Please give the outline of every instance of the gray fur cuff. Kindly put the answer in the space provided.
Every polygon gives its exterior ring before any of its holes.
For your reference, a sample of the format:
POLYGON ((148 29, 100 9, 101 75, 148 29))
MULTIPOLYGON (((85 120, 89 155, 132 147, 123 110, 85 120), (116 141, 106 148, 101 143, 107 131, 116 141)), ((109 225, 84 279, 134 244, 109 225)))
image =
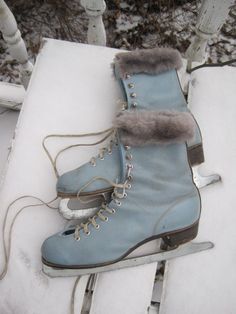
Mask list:
POLYGON ((166 111, 149 111, 139 111, 127 112, 119 114, 114 121, 114 126, 121 130, 121 140, 124 145, 133 146, 142 146, 152 144, 167 144, 184 142, 190 139, 194 136, 195 124, 194 120, 191 114, 186 112, 166 111))
POLYGON ((118 68, 119 73, 120 77, 124 79, 127 74, 134 74, 143 73, 152 74, 156 74, 167 71, 173 69, 179 69, 182 65, 182 61, 180 53, 176 50, 171 48, 155 48, 153 49, 148 49, 138 50, 130 52, 126 52, 118 53, 115 58, 114 62, 118 68))

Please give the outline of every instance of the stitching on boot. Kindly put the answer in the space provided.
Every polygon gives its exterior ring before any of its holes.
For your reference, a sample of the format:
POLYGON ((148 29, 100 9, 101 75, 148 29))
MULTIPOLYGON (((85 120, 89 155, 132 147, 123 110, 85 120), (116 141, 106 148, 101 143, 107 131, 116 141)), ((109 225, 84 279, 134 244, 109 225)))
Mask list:
POLYGON ((127 74, 136 74, 141 73, 156 74, 170 70, 174 69, 178 69, 182 67, 182 61, 180 53, 176 50, 171 48, 155 48, 153 49, 148 49, 138 50, 130 52, 126 52, 118 53, 115 57, 114 62, 118 68, 120 77, 124 79, 127 74))
POLYGON ((141 146, 158 143, 161 144, 167 144, 184 142, 190 139, 194 136, 195 128, 195 122, 191 114, 186 112, 168 111, 151 111, 139 110, 139 111, 120 113, 114 121, 114 126, 122 131, 120 136, 121 140, 124 145, 133 146, 141 146))

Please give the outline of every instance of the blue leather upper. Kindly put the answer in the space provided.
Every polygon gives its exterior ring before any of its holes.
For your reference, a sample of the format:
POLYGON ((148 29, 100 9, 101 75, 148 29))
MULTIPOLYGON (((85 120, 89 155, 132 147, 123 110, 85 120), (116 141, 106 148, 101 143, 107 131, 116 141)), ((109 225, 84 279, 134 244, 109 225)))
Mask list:
MULTIPOLYGON (((155 145, 143 147, 134 147, 129 151, 133 157, 131 161, 133 166, 132 173, 133 178, 130 189, 126 189, 127 197, 122 199, 120 207, 112 200, 108 207, 116 209, 116 213, 110 214, 104 211, 104 215, 110 218, 106 223, 97 218, 97 222, 100 226, 99 230, 89 225, 90 235, 86 235, 81 229, 80 233, 81 241, 76 241, 73 233, 68 235, 62 232, 55 235, 47 239, 42 246, 42 256, 48 262, 58 265, 63 265, 68 267, 72 265, 82 266, 83 265, 90 265, 114 261, 122 257, 132 248, 142 241, 151 237, 188 227, 198 221, 200 214, 200 199, 198 191, 193 182, 191 170, 187 160, 186 144, 159 145, 155 145)), ((126 168, 125 151, 124 147, 120 145, 122 153, 122 168, 123 180, 121 182, 125 179, 126 168)))
MULTIPOLYGON (((181 89, 176 70, 171 70, 157 75, 140 74, 132 75, 129 79, 119 80, 119 83, 122 87, 123 92, 128 104, 128 110, 131 110, 133 101, 137 103, 137 110, 168 110, 187 111, 187 104, 181 89), (134 87, 130 89, 130 83, 134 83, 134 87), (136 94, 136 98, 132 98, 132 93, 136 94)), ((59 177, 56 188, 58 193, 71 194, 77 194, 80 189, 89 181, 96 176, 102 176, 114 182, 119 177, 120 169, 119 158, 120 160, 119 151, 115 146, 110 156, 107 152, 104 160, 100 160, 98 155, 96 159, 96 165, 94 168, 89 162, 76 169, 66 173, 59 177)), ((91 192, 104 189, 109 188, 109 184, 104 181, 96 181, 87 187, 83 192, 91 192)), ((191 146, 201 142, 201 137, 199 129, 196 124, 195 137, 191 142, 191 146)), ((118 70, 119 69, 115 68, 115 75, 119 78, 118 70)))
MULTIPOLYGON (((120 206, 114 199, 109 203, 109 207, 115 209, 116 213, 102 212, 108 217, 108 221, 103 221, 96 217, 96 222, 101 226, 98 230, 89 225, 90 235, 86 235, 85 231, 80 229, 80 240, 78 241, 74 238, 73 228, 66 232, 60 232, 46 240, 42 247, 42 255, 45 261, 56 265, 68 267, 73 266, 91 266, 95 264, 112 262, 125 256, 133 248, 143 241, 189 227, 199 221, 201 203, 198 191, 193 182, 191 168, 188 162, 186 143, 165 145, 150 145, 142 147, 131 147, 128 152, 118 139, 119 146, 114 146, 112 155, 106 154, 104 161, 97 158, 95 167, 89 164, 83 166, 60 177, 57 184, 57 190, 66 193, 77 193, 92 177, 101 176, 120 183, 125 183, 128 163, 133 165, 131 172, 132 177, 131 184, 126 190, 127 196, 121 199, 120 206), (127 160, 127 154, 133 158, 127 160)), ((186 102, 181 90, 176 71, 172 70, 158 75, 139 74, 133 75, 128 79, 120 80, 119 83, 123 86, 124 96, 128 103, 128 110, 132 110, 132 102, 137 103, 137 110, 164 110, 187 111, 186 102)), ((98 180, 83 191, 100 190, 107 186, 107 182, 98 180)), ((196 128, 196 139, 201 141, 200 134, 196 128)))
MULTIPOLYGON (((115 178, 119 178, 120 172, 120 168, 119 163, 120 165, 119 147, 114 144, 112 150, 112 154, 108 154, 106 151, 102 160, 97 156, 96 161, 96 166, 94 166, 89 162, 74 170, 68 172, 59 177, 57 184, 57 191, 63 193, 74 194, 76 195, 81 188, 91 179, 95 177, 101 176, 106 178, 110 178, 110 180, 114 180, 115 178)), ((103 181, 95 181, 88 186, 83 192, 88 192, 103 189, 109 188, 111 186, 107 182, 103 181)))

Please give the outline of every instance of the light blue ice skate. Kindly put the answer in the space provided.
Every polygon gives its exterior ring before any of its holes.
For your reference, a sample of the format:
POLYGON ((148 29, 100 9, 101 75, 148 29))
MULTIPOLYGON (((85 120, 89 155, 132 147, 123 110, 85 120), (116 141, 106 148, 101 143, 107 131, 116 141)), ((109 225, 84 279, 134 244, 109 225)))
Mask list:
MULTIPOLYGON (((108 204, 103 204, 99 211, 85 222, 49 237, 42 245, 42 256, 44 267, 44 272, 52 276, 75 275, 91 273, 129 266, 151 262, 155 260, 169 258, 163 253, 135 259, 130 264, 125 260, 132 251, 155 239, 162 238, 166 245, 172 248, 189 241, 196 237, 200 218, 201 204, 199 193, 193 181, 191 169, 188 158, 186 146, 186 141, 193 137, 195 124, 191 115, 187 112, 146 110, 135 111, 125 111, 115 119, 114 126, 118 129, 119 141, 118 149, 120 158, 117 160, 120 170, 113 185, 112 201, 108 204)), ((195 251, 211 248, 213 243, 207 242, 194 249, 190 248, 187 252, 179 251, 177 255, 188 254, 191 250, 195 251)))
MULTIPOLYGON (((159 48, 123 53, 118 53, 114 61, 114 72, 123 92, 123 97, 125 101, 123 111, 131 112, 139 110, 165 110, 188 111, 186 101, 181 88, 176 70, 180 68, 182 63, 180 54, 175 49, 159 48)), ((115 134, 108 147, 100 151, 99 155, 91 159, 91 161, 72 171, 66 173, 59 177, 57 184, 57 195, 62 198, 60 209, 65 218, 76 218, 81 216, 81 212, 71 211, 68 207, 68 203, 71 199, 76 198, 79 191, 89 181, 96 177, 105 177, 108 181, 96 180, 80 193, 81 198, 91 199, 91 202, 82 205, 95 208, 92 211, 105 199, 109 199, 111 192, 114 190, 109 181, 113 181, 119 176, 120 170, 119 161, 120 155, 115 134)), ((204 160, 201 135, 197 123, 195 123, 195 133, 192 139, 188 141, 188 156, 192 166, 203 162, 204 160)))

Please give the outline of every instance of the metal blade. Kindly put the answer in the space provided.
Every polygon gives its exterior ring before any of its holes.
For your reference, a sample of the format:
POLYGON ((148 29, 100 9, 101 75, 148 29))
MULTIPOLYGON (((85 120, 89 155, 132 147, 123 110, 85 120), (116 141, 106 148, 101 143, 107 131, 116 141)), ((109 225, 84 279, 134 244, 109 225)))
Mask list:
POLYGON ((104 272, 121 269, 125 268, 138 266, 151 263, 172 259, 210 249, 214 247, 214 244, 211 242, 205 242, 197 243, 189 242, 189 243, 182 245, 175 249, 168 251, 163 251, 153 254, 138 257, 134 258, 128 258, 115 263, 104 266, 92 268, 76 269, 65 269, 53 268, 43 264, 43 269, 44 273, 51 277, 79 276, 80 275, 92 274, 104 272))
POLYGON ((209 176, 204 176, 199 173, 199 169, 198 166, 192 168, 193 172, 193 178, 196 185, 199 189, 204 187, 215 183, 220 181, 221 179, 220 175, 216 174, 208 175, 209 176))

